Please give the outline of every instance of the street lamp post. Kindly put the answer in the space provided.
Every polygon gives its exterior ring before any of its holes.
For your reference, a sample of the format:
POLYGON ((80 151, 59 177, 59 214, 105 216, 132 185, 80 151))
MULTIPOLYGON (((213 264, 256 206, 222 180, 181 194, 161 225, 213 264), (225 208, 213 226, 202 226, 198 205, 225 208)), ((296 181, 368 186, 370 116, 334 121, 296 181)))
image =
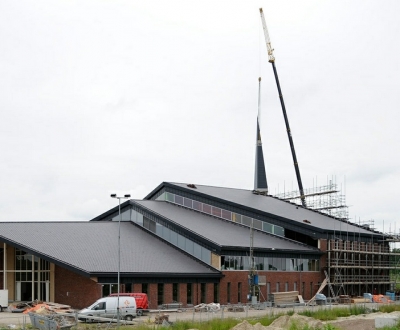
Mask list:
POLYGON ((118 265, 117 286, 117 329, 119 329, 120 323, 120 306, 119 302, 120 298, 120 266, 121 262, 120 253, 121 250, 120 245, 120 225, 122 220, 121 207, 121 199, 128 199, 131 197, 130 194, 126 194, 123 196, 117 196, 117 194, 111 194, 110 196, 113 198, 117 198, 119 201, 119 211, 118 232, 118 265))

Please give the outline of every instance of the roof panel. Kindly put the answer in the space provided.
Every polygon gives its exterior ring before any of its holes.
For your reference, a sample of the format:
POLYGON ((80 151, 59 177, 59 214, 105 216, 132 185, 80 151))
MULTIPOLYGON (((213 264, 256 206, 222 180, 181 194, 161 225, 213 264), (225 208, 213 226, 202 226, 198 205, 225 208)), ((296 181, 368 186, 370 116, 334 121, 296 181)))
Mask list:
MULTIPOLYGON (((118 269, 118 222, 95 222, 0 222, 0 240, 11 242, 22 249, 26 248, 39 255, 45 256, 49 259, 69 266, 75 269, 88 273, 116 273, 118 269)), ((216 270, 208 267, 160 240, 130 222, 121 222, 120 238, 121 264, 121 273, 150 273, 219 274, 216 270)))
POLYGON ((292 203, 287 202, 274 197, 255 194, 250 190, 198 185, 196 183, 196 189, 188 188, 187 183, 167 183, 184 189, 194 193, 202 194, 236 204, 237 206, 247 207, 284 218, 296 221, 304 225, 304 220, 308 220, 310 226, 325 230, 349 232, 357 234, 366 234, 370 235, 374 233, 348 222, 344 222, 323 214, 292 203))
MULTIPOLYGON (((193 235, 197 235, 224 248, 224 247, 249 248, 250 244, 250 229, 248 227, 202 213, 163 201, 158 201, 150 200, 144 201, 139 200, 131 202, 142 206, 153 212, 166 218, 180 226, 188 230, 193 232, 193 235)), ((299 251, 318 251, 317 249, 279 236, 255 230, 253 248, 299 251)))

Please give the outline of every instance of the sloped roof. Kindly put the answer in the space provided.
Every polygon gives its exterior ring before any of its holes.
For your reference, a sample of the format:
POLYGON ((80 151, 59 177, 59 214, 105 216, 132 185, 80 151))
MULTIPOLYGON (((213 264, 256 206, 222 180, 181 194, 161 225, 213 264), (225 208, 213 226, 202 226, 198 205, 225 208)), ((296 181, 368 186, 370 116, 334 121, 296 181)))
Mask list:
MULTIPOLYGON (((96 275, 110 273, 116 274, 118 270, 118 222, 107 221, 103 222, 0 222, 0 240, 45 259, 85 275, 96 275)), ((200 262, 150 234, 144 230, 130 222, 121 222, 120 231, 121 235, 120 242, 121 263, 120 272, 133 275, 158 273, 156 274, 193 275, 219 276, 220 272, 200 262)))
MULTIPOLYGON (((137 204, 153 212, 190 231, 206 240, 218 245, 222 248, 249 248, 250 242, 250 231, 248 227, 229 221, 218 218, 163 201, 145 200, 135 200, 130 203, 137 204)), ((253 237, 253 245, 255 249, 270 249, 288 251, 318 252, 319 250, 310 246, 287 239, 283 237, 255 230, 253 237)))
POLYGON ((164 182, 144 198, 148 199, 164 185, 169 186, 174 186, 182 190, 208 198, 214 198, 219 201, 225 202, 245 209, 249 209, 262 212, 273 217, 278 217, 294 221, 303 226, 313 227, 325 231, 342 231, 357 234, 380 235, 350 223, 346 223, 337 219, 292 203, 287 202, 274 197, 254 194, 251 190, 201 185, 194 184, 196 188, 190 188, 187 183, 176 183, 164 182), (305 219, 309 222, 304 222, 305 219))

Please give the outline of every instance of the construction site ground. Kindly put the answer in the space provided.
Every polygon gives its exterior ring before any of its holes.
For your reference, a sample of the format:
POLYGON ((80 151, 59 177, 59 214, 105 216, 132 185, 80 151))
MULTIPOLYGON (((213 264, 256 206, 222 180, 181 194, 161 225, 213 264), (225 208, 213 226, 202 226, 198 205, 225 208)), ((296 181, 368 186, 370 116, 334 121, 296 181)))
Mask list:
MULTIPOLYGON (((346 307, 346 305, 325 305, 327 306, 304 307, 276 308, 269 307, 260 310, 254 309, 246 309, 243 311, 229 311, 209 312, 194 312, 189 310, 185 311, 173 310, 161 310, 153 312, 135 319, 135 323, 139 323, 154 324, 156 317, 162 315, 168 315, 169 322, 174 322, 182 320, 205 321, 216 318, 236 318, 241 319, 261 317, 267 315, 276 315, 281 314, 286 316, 277 320, 273 327, 266 327, 263 329, 285 329, 288 322, 288 318, 296 317, 305 319, 305 322, 312 322, 305 317, 299 316, 296 314, 305 308, 313 310, 340 307, 346 307), (291 317, 287 316, 287 312, 295 312, 291 317)), ((383 325, 396 322, 400 317, 400 312, 384 313, 380 312, 346 317, 334 321, 322 322, 322 324, 326 323, 330 323, 340 329, 347 330, 368 330, 377 329, 376 324, 383 325)), ((0 312, 0 328, 9 328, 14 329, 23 328, 27 325, 30 325, 30 319, 28 314, 18 313, 0 312)), ((251 328, 239 325, 236 330, 244 329, 248 330, 251 328)), ((78 329, 80 324, 84 327, 84 323, 78 323, 78 329)))

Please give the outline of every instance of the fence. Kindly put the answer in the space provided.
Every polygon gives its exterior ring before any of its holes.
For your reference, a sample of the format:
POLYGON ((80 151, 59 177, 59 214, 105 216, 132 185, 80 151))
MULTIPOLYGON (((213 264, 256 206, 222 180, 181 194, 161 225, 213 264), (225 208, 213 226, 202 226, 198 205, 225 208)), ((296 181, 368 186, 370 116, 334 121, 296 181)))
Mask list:
MULTIPOLYGON (((250 304, 228 305, 223 306, 218 310, 214 310, 193 308, 186 308, 170 310, 154 310, 142 316, 135 318, 133 322, 128 322, 121 319, 121 325, 128 324, 138 324, 142 323, 149 324, 154 324, 157 318, 162 319, 166 316, 169 323, 172 323, 180 321, 201 322, 217 319, 233 318, 237 319, 256 318, 285 314, 289 312, 293 313, 297 313, 305 311, 315 311, 328 310, 334 308, 354 308, 355 305, 364 307, 372 311, 376 311, 385 304, 378 303, 341 304, 337 305, 329 304, 325 305, 303 306, 298 306, 294 305, 286 308, 273 307, 270 303, 261 303, 254 305, 250 304)), ((32 329, 29 314, 1 312, 0 315, 0 330, 19 329, 32 329)), ((107 328, 116 328, 116 319, 107 319, 94 317, 94 322, 100 321, 107 325, 108 322, 107 328)), ((72 329, 85 329, 86 325, 82 322, 77 322, 77 325, 72 327, 72 329)), ((78 320, 78 313, 70 314, 63 314, 78 320)), ((400 305, 400 298, 398 295, 395 302, 390 304, 400 305)))

